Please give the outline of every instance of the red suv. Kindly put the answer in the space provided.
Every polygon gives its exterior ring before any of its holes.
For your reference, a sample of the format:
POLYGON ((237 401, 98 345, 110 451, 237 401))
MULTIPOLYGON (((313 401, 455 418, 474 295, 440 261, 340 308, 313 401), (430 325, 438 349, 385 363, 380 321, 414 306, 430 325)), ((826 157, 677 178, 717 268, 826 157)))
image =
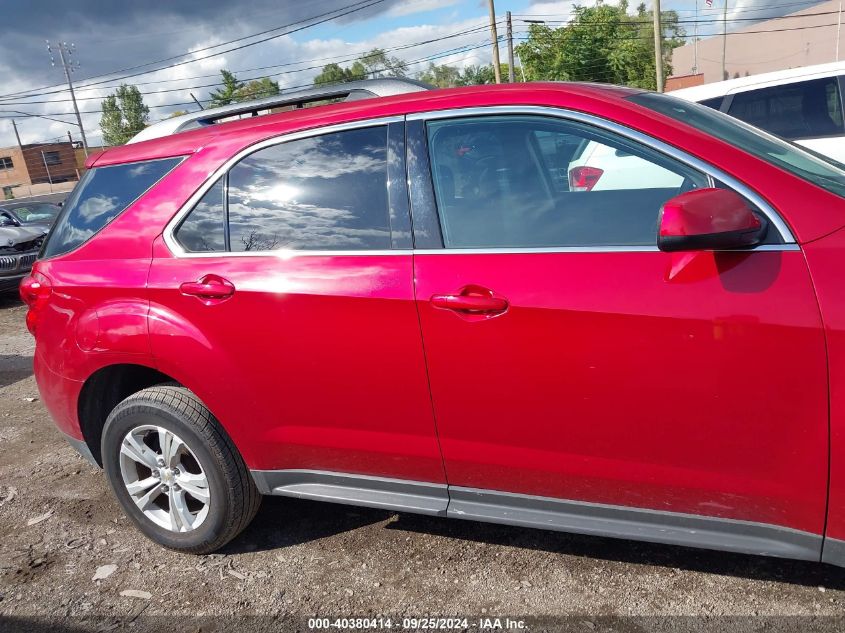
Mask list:
POLYGON ((103 468, 119 503, 142 532, 164 546, 195 553, 217 550, 250 523, 264 494, 293 496, 434 515, 845 564, 845 173, 844 168, 703 106, 659 94, 609 86, 542 83, 432 91, 351 100, 213 124, 207 112, 168 125, 188 129, 110 149, 96 157, 67 202, 21 292, 29 307, 27 324, 36 337, 35 372, 44 402, 72 445, 103 468), (609 147, 636 178, 572 169, 587 144, 609 147))

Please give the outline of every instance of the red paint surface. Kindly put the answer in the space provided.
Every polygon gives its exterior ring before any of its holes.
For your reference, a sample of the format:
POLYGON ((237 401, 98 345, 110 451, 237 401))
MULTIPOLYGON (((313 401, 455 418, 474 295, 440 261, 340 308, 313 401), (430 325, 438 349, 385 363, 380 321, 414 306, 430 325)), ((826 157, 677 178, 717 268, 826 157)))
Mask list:
POLYGON ((190 156, 158 185, 80 249, 34 266, 52 282, 52 294, 38 321, 35 372, 45 403, 61 429, 78 438, 77 400, 83 384, 97 369, 120 362, 156 367, 196 392, 230 433, 251 468, 314 468, 444 482, 437 429, 449 483, 765 522, 821 533, 824 528, 828 460, 828 360, 831 368, 831 535, 845 539, 845 517, 839 513, 845 493, 845 302, 842 298, 843 232, 820 239, 845 225, 845 201, 714 138, 623 100, 627 90, 552 84, 450 90, 334 105, 244 120, 106 151, 92 160, 98 165, 178 155, 190 156), (204 180, 236 152, 264 139, 307 128, 355 120, 447 108, 526 104, 570 108, 614 120, 681 148, 743 181, 779 210, 806 251, 737 254, 602 253, 267 257, 175 259, 160 240, 163 227, 204 180), (431 306, 432 295, 460 296, 468 287, 508 303, 493 315, 431 306), (181 283, 198 281, 215 274, 236 287, 231 297, 212 300, 180 293, 181 283), (437 423, 431 410, 426 354, 437 423))

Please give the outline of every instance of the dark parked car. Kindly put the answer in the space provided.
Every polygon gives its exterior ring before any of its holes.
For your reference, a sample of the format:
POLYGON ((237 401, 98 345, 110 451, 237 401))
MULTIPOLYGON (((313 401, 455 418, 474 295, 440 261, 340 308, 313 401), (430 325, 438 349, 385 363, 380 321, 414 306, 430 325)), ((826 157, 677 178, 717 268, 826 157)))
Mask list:
POLYGON ((52 203, 20 201, 0 203, 0 293, 16 290, 21 280, 30 270, 46 234, 60 211, 61 207, 52 203))
POLYGON ((0 203, 0 225, 6 226, 10 224, 18 226, 41 226, 47 229, 51 227, 61 209, 60 205, 44 202, 17 201, 0 203))

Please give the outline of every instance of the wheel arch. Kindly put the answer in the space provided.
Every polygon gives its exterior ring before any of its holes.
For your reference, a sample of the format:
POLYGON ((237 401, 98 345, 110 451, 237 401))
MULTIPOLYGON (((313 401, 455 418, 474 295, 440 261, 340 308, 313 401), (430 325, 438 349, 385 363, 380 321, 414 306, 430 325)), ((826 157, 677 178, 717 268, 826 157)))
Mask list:
POLYGON ((109 414, 122 400, 143 389, 157 385, 165 384, 184 385, 172 377, 146 365, 129 363, 118 363, 104 366, 95 371, 83 384, 78 400, 77 409, 79 424, 84 440, 96 462, 102 467, 101 443, 104 425, 109 414))

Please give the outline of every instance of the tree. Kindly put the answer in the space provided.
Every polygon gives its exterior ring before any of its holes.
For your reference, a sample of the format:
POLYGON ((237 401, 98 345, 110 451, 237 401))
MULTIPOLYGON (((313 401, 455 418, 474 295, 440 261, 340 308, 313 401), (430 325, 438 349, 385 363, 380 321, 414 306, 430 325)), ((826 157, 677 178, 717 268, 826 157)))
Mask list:
POLYGON ((101 104, 102 113, 100 124, 104 143, 109 146, 123 145, 147 126, 149 119, 149 108, 145 105, 141 94, 137 87, 133 85, 121 84, 114 93, 108 96, 101 104))
POLYGON ((223 80, 223 86, 210 94, 212 107, 217 107, 233 103, 236 99, 236 93, 244 87, 243 83, 237 80, 236 76, 230 71, 223 69, 221 72, 223 80))
POLYGON ((177 110, 173 112, 166 118, 173 118, 187 114, 188 114, 188 111, 184 110, 177 110))
POLYGON ((353 62, 349 68, 345 68, 336 63, 331 63, 324 66, 321 71, 314 79, 314 85, 332 84, 364 79, 371 77, 405 77, 407 72, 407 63, 396 57, 388 57, 383 49, 375 48, 353 62))
POLYGON ((344 68, 335 63, 331 63, 324 66, 320 74, 315 77, 313 84, 318 85, 340 83, 365 77, 365 70, 360 77, 354 76, 352 70, 344 68))
MULTIPOLYGON (((623 0, 617 7, 601 3, 591 7, 575 6, 573 21, 558 29, 539 24, 531 24, 527 41, 516 47, 523 64, 523 70, 528 80, 549 80, 594 81, 621 84, 650 89, 656 89, 652 11, 647 11, 644 4, 639 5, 635 15, 629 15, 627 2, 623 0)), ((671 75, 671 51, 682 44, 683 30, 679 27, 676 11, 666 11, 660 13, 665 38, 663 42, 664 74, 671 75)))
POLYGON ((407 73, 407 63, 396 57, 388 57, 385 51, 379 48, 375 48, 362 56, 359 60, 365 69, 368 76, 374 77, 405 77, 407 73))
MULTIPOLYGON (((475 85, 490 84, 495 83, 495 75, 492 65, 476 66, 467 66, 462 71, 455 67, 446 65, 437 65, 430 63, 428 68, 418 76, 420 80, 440 88, 475 85)), ((501 64, 503 77, 508 75, 508 64, 501 64)))
POLYGON ((265 78, 250 81, 234 92, 234 101, 237 102, 257 99, 280 94, 280 88, 277 82, 265 77, 265 78))
POLYGON ((420 74, 418 78, 422 81, 440 88, 446 88, 460 85, 461 75, 460 70, 454 67, 446 65, 437 65, 430 62, 428 68, 420 74))

